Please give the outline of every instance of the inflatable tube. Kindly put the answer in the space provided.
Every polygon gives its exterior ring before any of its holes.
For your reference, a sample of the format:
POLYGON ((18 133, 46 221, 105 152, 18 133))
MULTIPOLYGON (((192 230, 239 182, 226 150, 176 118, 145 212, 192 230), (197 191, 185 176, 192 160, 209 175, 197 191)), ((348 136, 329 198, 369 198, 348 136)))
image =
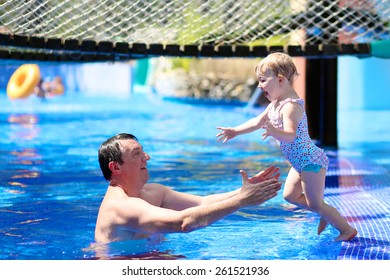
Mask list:
POLYGON ((40 80, 40 71, 38 65, 34 64, 24 64, 17 69, 12 75, 8 83, 7 88, 7 94, 10 99, 14 99, 27 98, 32 92, 33 94, 34 89, 38 84, 40 80))
POLYGON ((380 58, 390 58, 390 40, 385 40, 381 41, 373 41, 370 43, 371 49, 371 55, 380 58))

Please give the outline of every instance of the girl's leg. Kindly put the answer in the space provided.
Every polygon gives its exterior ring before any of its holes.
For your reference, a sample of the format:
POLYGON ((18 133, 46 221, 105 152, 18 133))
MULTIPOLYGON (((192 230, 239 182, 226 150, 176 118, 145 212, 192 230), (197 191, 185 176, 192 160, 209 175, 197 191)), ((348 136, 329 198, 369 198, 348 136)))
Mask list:
MULTIPOLYGON (((285 183, 283 195, 285 200, 293 204, 308 210, 313 211, 308 207, 306 197, 303 191, 301 180, 301 176, 295 169, 291 168, 288 175, 285 183)), ((320 234, 324 231, 328 224, 326 220, 321 217, 318 227, 318 234, 320 234)))
POLYGON ((300 174, 293 168, 291 168, 286 179, 284 187, 283 194, 284 199, 290 203, 291 203, 300 207, 310 210, 307 205, 306 199, 304 194, 303 193, 303 189, 302 187, 300 174))
MULTIPOLYGON (((349 240, 356 236, 357 231, 349 225, 347 221, 337 210, 337 209, 325 203, 323 199, 324 195, 326 169, 322 169, 318 172, 309 172, 303 171, 301 175, 302 187, 306 197, 307 205, 311 210, 321 215, 322 218, 327 222, 331 224, 340 231, 340 235, 335 239, 336 241, 349 240)), ((322 221, 319 226, 318 230, 319 232, 323 230, 326 226, 326 222, 322 221), (324 228, 321 230, 320 226, 324 228)))

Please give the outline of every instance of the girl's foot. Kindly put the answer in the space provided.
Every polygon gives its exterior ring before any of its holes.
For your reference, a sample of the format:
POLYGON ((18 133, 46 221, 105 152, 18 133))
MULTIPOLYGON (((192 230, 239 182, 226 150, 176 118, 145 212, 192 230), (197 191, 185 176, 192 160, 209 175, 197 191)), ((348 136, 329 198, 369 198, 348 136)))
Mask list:
POLYGON ((324 231, 328 224, 328 222, 322 218, 321 217, 318 227, 318 235, 319 235, 324 231))
POLYGON ((348 241, 354 238, 357 234, 358 233, 356 229, 352 228, 351 229, 351 230, 345 233, 340 234, 334 241, 348 241))

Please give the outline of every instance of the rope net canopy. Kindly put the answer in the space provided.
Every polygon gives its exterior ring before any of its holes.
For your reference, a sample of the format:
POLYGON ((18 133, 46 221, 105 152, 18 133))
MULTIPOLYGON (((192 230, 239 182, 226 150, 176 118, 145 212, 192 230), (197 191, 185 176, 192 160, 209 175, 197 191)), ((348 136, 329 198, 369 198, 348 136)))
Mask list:
POLYGON ((390 0, 276 0, 272 1, 236 0, 142 0, 135 1, 120 0, 0 0, 0 58, 34 58, 40 60, 51 59, 82 60, 112 59, 117 60, 153 56, 203 56, 207 57, 220 56, 224 57, 235 56, 241 57, 264 56, 273 48, 288 48, 291 55, 304 56, 312 56, 349 54, 356 55, 370 55, 370 43, 378 41, 387 41, 389 37, 390 0))

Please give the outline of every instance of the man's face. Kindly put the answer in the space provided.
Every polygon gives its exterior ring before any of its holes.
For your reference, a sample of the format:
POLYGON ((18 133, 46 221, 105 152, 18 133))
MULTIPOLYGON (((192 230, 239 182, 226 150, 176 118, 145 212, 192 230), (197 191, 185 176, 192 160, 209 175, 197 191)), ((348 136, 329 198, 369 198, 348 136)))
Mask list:
POLYGON ((142 183, 142 187, 149 179, 149 174, 147 168, 147 161, 151 158, 148 154, 143 151, 143 147, 135 140, 121 140, 120 143, 122 147, 122 157, 123 163, 121 167, 122 174, 125 175, 126 180, 130 180, 134 182, 142 183))

